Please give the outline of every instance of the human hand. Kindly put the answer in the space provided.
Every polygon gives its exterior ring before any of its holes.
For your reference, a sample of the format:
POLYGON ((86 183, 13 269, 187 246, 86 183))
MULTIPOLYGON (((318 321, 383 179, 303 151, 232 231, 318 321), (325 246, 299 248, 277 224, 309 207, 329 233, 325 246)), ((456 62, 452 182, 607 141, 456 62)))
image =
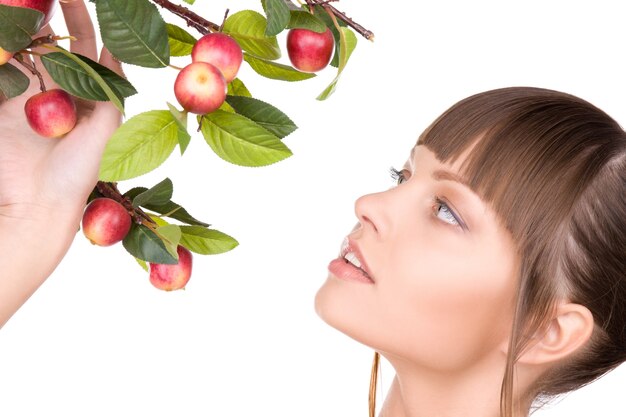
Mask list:
MULTIPOLYGON (((40 91, 40 84, 36 76, 16 64, 31 80, 28 90, 20 96, 0 102, 0 201, 0 215, 22 218, 27 218, 53 212, 80 213, 90 192, 96 184, 99 164, 106 142, 121 122, 120 112, 109 102, 96 102, 75 98, 78 116, 77 123, 73 130, 60 139, 49 139, 40 136, 31 129, 25 118, 24 105, 27 99, 40 91)), ((94 28, 83 0, 61 1, 61 8, 70 34, 77 39, 70 42, 70 50, 98 61, 96 41, 94 28)), ((121 65, 115 61, 109 52, 103 46, 99 62, 122 75, 121 65)), ((59 88, 47 73, 38 56, 34 56, 35 66, 41 72, 47 89, 59 88)), ((47 24, 35 37, 55 34, 47 24)), ((32 51, 43 54, 51 51, 43 46, 32 51)))

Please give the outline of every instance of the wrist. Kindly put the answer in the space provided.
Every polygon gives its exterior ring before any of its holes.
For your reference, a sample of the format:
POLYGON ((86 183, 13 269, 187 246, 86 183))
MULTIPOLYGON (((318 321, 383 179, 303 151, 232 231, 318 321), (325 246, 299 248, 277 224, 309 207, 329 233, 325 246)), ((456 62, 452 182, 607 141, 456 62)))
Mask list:
POLYGON ((78 230, 80 223, 80 211, 58 207, 52 208, 36 205, 13 205, 9 206, 0 206, 0 263, 3 267, 0 276, 0 328, 12 315, 46 279, 59 264, 67 252, 78 230))

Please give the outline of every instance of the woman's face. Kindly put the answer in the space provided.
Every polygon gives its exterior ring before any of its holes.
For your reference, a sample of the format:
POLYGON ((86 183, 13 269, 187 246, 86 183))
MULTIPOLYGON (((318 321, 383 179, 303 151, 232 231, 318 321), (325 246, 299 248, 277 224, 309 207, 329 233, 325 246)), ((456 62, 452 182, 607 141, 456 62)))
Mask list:
POLYGON ((449 370, 465 368, 490 355, 502 355, 511 327, 519 261, 510 235, 498 222, 494 213, 475 193, 454 178, 463 159, 464 154, 451 165, 441 163, 430 150, 418 144, 402 170, 405 181, 389 190, 360 197, 354 206, 359 223, 349 236, 348 258, 357 257, 368 274, 364 274, 341 257, 330 263, 328 279, 320 289, 315 300, 316 310, 324 321, 355 339, 381 352, 387 357, 403 360, 424 367, 449 370))

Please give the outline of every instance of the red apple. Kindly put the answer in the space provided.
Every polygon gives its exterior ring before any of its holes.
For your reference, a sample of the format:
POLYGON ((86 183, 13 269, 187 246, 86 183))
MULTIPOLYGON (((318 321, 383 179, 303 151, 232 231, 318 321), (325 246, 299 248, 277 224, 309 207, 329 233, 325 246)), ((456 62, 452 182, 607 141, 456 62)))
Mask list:
POLYGON ((11 52, 9 52, 0 47, 0 65, 2 65, 6 63, 13 57, 13 53, 11 52))
POLYGON ((301 71, 310 73, 319 71, 327 66, 331 59, 334 48, 334 39, 331 31, 327 28, 326 32, 320 33, 305 29, 291 29, 287 36, 287 50, 290 61, 295 68, 301 71))
POLYGON ((56 8, 56 0, 0 0, 0 4, 11 6, 22 7, 34 9, 39 11, 44 14, 44 18, 42 23, 40 27, 44 26, 49 22, 53 15, 56 8))
POLYGON ((235 78, 237 74, 243 59, 242 49, 236 41, 228 35, 221 33, 209 33, 200 38, 193 47, 191 52, 192 62, 206 62, 211 64, 218 68, 222 73, 227 83, 231 82, 235 78))
POLYGON ((183 68, 179 73, 174 84, 174 92, 178 101, 184 109, 190 112, 198 114, 205 114, 213 111, 220 107, 226 98, 227 86, 225 79, 219 69, 211 64, 204 62, 194 62, 183 68))
POLYGON ((84 212, 82 220, 82 229, 84 234, 93 244, 101 246, 110 246, 124 239, 130 230, 131 224, 131 218, 127 210, 119 203, 113 199, 105 198, 96 198, 89 203, 84 212))
POLYGON ((184 247, 179 245, 177 249, 179 260, 177 264, 160 264, 150 263, 150 274, 149 278, 152 285, 159 289, 166 291, 178 290, 185 287, 190 278, 192 270, 192 255, 190 251, 184 247))
POLYGON ((60 89, 51 89, 34 95, 27 100, 24 107, 27 121, 33 130, 42 136, 52 138, 61 136, 72 130, 76 123, 77 119, 77 112, 75 102, 71 95, 65 91, 60 89))

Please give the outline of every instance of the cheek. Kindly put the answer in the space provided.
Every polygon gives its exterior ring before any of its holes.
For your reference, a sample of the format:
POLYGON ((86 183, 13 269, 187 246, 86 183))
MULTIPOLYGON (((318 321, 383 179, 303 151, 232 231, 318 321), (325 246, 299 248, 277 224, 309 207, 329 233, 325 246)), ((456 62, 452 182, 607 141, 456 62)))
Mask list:
POLYGON ((467 248, 462 252, 441 251, 422 247, 409 251, 395 252, 381 280, 380 289, 380 304, 386 307, 378 312, 385 323, 386 335, 381 340, 389 340, 385 347, 397 355, 416 361, 443 366, 456 367, 473 361, 497 347, 507 336, 511 325, 515 287, 514 271, 509 257, 498 259, 496 254, 467 248))

